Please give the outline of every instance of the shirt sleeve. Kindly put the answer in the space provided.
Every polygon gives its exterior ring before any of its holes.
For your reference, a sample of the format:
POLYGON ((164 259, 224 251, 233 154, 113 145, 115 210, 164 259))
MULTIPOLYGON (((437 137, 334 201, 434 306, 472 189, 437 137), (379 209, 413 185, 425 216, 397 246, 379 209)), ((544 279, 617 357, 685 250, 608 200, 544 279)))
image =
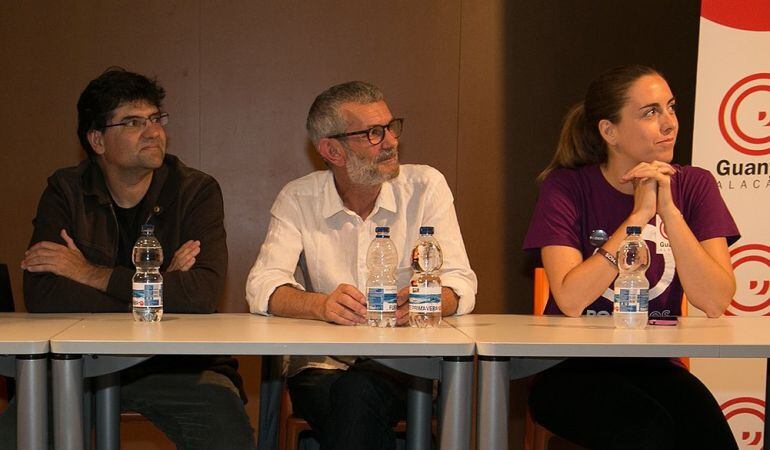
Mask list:
MULTIPOLYGON (((180 218, 182 236, 180 246, 189 240, 200 240, 200 251, 192 268, 186 271, 163 271, 164 287, 164 310, 173 313, 212 313, 216 311, 219 299, 224 287, 228 263, 228 254, 224 221, 224 207, 221 189, 217 181, 210 177, 208 182, 195 192, 191 208, 180 218)), ((168 251, 166 268, 177 249, 172 248, 168 251)), ((119 293, 129 292, 124 287, 131 284, 122 284, 119 293)), ((134 271, 130 270, 122 276, 133 275, 134 271)), ((114 270, 113 278, 117 275, 114 270)), ((111 287, 114 280, 110 280, 111 287)))
POLYGON ((278 196, 271 210, 271 218, 266 237, 255 263, 251 269, 247 279, 246 288, 246 298, 251 312, 264 315, 268 315, 268 305, 270 297, 277 288, 283 285, 289 285, 298 289, 305 290, 303 286, 296 281, 294 274, 303 246, 299 224, 300 216, 297 206, 283 190, 278 196))
POLYGON ((575 191, 578 187, 571 184, 566 173, 560 170, 551 173, 542 184, 530 225, 524 240, 524 250, 533 250, 552 245, 566 246, 581 249, 579 233, 580 227, 579 221, 580 217, 575 198, 575 191))
POLYGON ((427 202, 423 224, 433 226, 442 249, 443 257, 443 263, 440 275, 442 286, 449 287, 458 295, 459 299, 456 315, 468 314, 474 309, 478 283, 476 275, 471 268, 462 237, 454 205, 451 191, 443 175, 435 171, 437 180, 433 184, 432 191, 426 195, 427 202))
POLYGON ((684 204, 686 209, 683 213, 692 232, 699 241, 720 237, 725 237, 729 246, 741 238, 738 228, 722 197, 713 175, 707 170, 688 166, 685 179, 683 176, 682 183, 686 184, 684 204))
MULTIPOLYGON (((124 312, 129 310, 130 303, 126 300, 116 298, 91 287, 49 272, 35 272, 23 271, 24 300, 27 311, 34 313, 102 312, 124 312)), ((33 234, 29 244, 30 247, 39 242, 46 241, 66 245, 59 233, 63 229, 67 230, 78 245, 78 237, 73 231, 71 204, 66 199, 68 186, 54 175, 48 180, 48 184, 41 197, 33 224, 33 234)))

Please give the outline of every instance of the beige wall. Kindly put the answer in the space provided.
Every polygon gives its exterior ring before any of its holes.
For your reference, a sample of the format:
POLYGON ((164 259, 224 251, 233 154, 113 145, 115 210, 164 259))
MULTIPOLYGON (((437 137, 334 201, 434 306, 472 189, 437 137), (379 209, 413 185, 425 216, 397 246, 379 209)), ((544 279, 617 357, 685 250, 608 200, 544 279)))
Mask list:
POLYGON ((112 64, 157 77, 167 89, 170 149, 188 164, 216 176, 224 191, 230 262, 223 310, 245 311, 243 285, 265 234, 269 209, 277 192, 287 182, 320 166, 304 135, 304 118, 314 96, 332 84, 352 79, 369 80, 382 88, 394 114, 406 117, 406 130, 401 140, 403 161, 431 164, 444 173, 454 193, 469 255, 480 279, 479 312, 503 312, 509 308, 500 294, 504 276, 501 254, 512 251, 500 243, 504 232, 500 204, 503 176, 501 118, 503 114, 502 1, 326 1, 197 1, 155 1, 109 2, 88 1, 6 2, 0 8, 0 57, 5 63, 0 78, 0 96, 3 106, 0 119, 3 215, 0 224, 0 261, 9 263, 17 308, 22 309, 21 272, 18 267, 31 232, 31 220, 47 177, 57 168, 76 164, 82 157, 75 134, 77 97, 88 81, 112 64))

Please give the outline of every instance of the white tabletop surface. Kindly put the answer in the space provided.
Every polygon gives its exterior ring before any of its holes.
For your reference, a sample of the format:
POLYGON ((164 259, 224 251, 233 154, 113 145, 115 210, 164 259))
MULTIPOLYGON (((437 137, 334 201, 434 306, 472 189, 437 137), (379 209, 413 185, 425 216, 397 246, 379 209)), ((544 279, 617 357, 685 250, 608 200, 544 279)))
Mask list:
POLYGON ((649 326, 643 330, 629 330, 615 329, 610 316, 583 316, 576 318, 556 316, 508 315, 471 315, 448 318, 448 322, 476 341, 478 354, 488 356, 592 357, 597 356, 620 357, 770 357, 770 317, 724 317, 713 319, 702 317, 681 317, 677 326, 649 326))
POLYGON ((0 313, 0 354, 22 355, 31 354, 41 354, 49 352, 49 340, 53 336, 78 322, 80 316, 69 316, 41 314, 17 313, 0 313))
POLYGON ((323 355, 408 356, 466 356, 474 353, 474 341, 446 323, 436 329, 417 329, 405 327, 393 329, 381 329, 364 326, 351 327, 335 325, 319 321, 260 316, 251 314, 204 314, 198 315, 166 314, 160 323, 135 323, 130 313, 94 314, 51 339, 51 352, 59 353, 134 355, 153 354, 206 354, 323 355))

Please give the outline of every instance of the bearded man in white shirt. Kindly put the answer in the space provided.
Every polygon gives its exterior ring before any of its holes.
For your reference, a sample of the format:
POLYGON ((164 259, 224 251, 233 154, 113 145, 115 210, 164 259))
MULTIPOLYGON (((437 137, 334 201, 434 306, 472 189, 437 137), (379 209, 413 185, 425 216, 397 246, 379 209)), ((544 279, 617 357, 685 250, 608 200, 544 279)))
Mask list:
MULTIPOLYGON (((392 115, 379 89, 368 83, 354 81, 330 87, 316 98, 308 113, 307 130, 310 139, 330 170, 315 172, 287 184, 279 194, 271 210, 271 220, 265 241, 247 279, 246 296, 253 313, 321 320, 342 325, 366 324, 365 282, 367 278, 366 253, 377 226, 388 226, 399 257, 396 274, 398 289, 397 325, 408 324, 408 284, 412 274, 410 252, 422 226, 433 226, 443 251, 444 262, 440 275, 442 283, 442 312, 444 316, 471 312, 474 306, 478 280, 470 267, 457 220, 451 192, 443 176, 435 169, 422 165, 399 165, 398 139, 403 129, 403 120, 392 115), (296 281, 294 273, 300 258, 305 272, 305 286, 296 281)), ((396 441, 391 426, 406 415, 406 376, 370 360, 353 357, 313 357, 291 358, 288 384, 295 412, 306 419, 319 437, 322 449, 395 449, 396 441)))

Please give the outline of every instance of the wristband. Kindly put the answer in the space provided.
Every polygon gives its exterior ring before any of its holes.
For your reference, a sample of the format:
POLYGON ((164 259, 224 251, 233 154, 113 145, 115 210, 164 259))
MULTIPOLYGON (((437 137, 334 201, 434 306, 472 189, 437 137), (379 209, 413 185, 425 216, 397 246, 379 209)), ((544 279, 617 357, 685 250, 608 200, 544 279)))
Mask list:
POLYGON ((604 257, 614 268, 617 268, 617 258, 612 254, 603 248, 601 247, 597 247, 594 253, 595 254, 597 253, 604 257))

